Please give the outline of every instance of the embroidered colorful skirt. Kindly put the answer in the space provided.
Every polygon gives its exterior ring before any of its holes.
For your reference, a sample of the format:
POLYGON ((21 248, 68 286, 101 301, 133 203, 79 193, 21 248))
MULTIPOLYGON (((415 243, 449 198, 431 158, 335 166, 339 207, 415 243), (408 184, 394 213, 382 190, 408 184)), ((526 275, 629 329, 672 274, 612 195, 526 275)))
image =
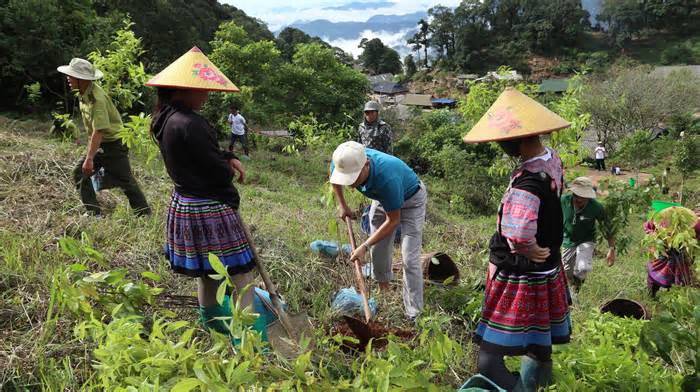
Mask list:
POLYGON ((677 255, 673 257, 661 257, 647 263, 647 272, 648 270, 647 282, 649 287, 658 286, 665 288, 669 288, 674 285, 689 285, 692 280, 691 264, 687 258, 677 255))
POLYGON ((167 239, 165 250, 172 268, 176 272, 190 276, 198 277, 215 273, 210 264, 208 258, 210 253, 215 254, 226 267, 230 275, 249 272, 256 266, 253 253, 247 241, 237 212, 227 205, 217 201, 181 195, 174 191, 171 198, 171 204, 168 212, 166 229, 167 239))
POLYGON ((570 342, 571 324, 569 311, 570 297, 562 268, 558 267, 548 274, 516 273, 500 270, 493 277, 490 273, 487 281, 481 319, 476 330, 475 341, 480 345, 480 349, 494 354, 514 356, 524 355, 530 353, 540 357, 546 357, 552 354, 552 344, 562 344, 570 342))

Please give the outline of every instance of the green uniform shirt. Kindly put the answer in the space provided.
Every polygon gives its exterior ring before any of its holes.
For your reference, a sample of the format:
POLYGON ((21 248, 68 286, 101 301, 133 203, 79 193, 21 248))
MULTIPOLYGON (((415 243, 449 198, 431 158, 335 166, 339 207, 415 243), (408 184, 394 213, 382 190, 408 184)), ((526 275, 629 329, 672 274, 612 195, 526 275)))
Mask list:
POLYGON ((98 130, 102 135, 102 142, 112 142, 120 139, 117 135, 122 127, 121 117, 116 107, 108 96, 101 87, 92 82, 90 86, 80 97, 80 108, 83 120, 86 130, 90 133, 98 130))
POLYGON ((561 197, 561 203, 563 214, 564 225, 563 248, 572 248, 586 242, 591 242, 595 241, 596 233, 595 221, 603 222, 605 219, 605 214, 603 205, 595 199, 590 199, 586 206, 581 210, 577 212, 574 207, 572 202, 573 194, 567 194, 561 197))

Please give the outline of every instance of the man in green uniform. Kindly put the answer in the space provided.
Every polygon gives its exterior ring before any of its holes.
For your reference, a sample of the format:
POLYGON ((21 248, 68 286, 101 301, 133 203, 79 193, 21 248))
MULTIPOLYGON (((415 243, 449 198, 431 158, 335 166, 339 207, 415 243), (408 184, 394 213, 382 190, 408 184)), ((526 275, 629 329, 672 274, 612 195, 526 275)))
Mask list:
MULTIPOLYGON (((596 193, 590 179, 586 177, 578 177, 568 185, 572 192, 561 197, 564 227, 562 259, 569 284, 577 291, 583 283, 587 275, 592 269, 592 263, 596 234, 596 221, 603 224, 606 218, 603 205, 595 199, 596 193)), ((609 247, 607 257, 608 265, 613 266, 615 259, 615 241, 612 237, 607 239, 609 247)))
POLYGON ((120 114, 111 100, 101 87, 93 82, 103 76, 102 72, 95 69, 91 63, 86 60, 78 58, 73 58, 69 65, 57 67, 58 71, 66 75, 71 89, 79 92, 80 110, 86 130, 91 134, 87 152, 74 169, 74 181, 80 193, 81 199, 89 213, 100 216, 101 212, 96 196, 96 190, 120 187, 125 193, 134 212, 138 215, 150 214, 150 208, 132 173, 128 156, 128 149, 123 143, 118 133, 122 127, 120 114), (91 177, 99 170, 104 168, 104 173, 99 176, 99 189, 95 189, 91 177))

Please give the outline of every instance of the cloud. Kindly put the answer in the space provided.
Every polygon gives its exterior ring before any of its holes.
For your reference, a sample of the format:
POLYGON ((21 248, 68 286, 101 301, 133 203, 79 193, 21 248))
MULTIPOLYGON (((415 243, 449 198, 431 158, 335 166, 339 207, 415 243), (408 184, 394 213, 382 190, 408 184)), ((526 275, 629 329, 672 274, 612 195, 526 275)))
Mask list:
POLYGON ((258 18, 267 23, 272 31, 276 31, 297 21, 309 21, 319 19, 325 19, 333 22, 346 21, 365 21, 372 16, 381 14, 388 15, 399 15, 422 11, 439 4, 452 7, 457 6, 461 0, 371 0, 370 4, 382 4, 381 7, 369 9, 343 9, 354 3, 365 4, 369 2, 360 2, 356 0, 303 0, 292 3, 288 0, 245 1, 233 0, 220 0, 241 9, 248 14, 258 18))
POLYGON ((387 46, 397 49, 402 56, 408 54, 409 49, 406 43, 406 36, 416 30, 414 29, 404 29, 398 32, 391 32, 366 30, 360 33, 357 38, 349 39, 343 39, 329 40, 325 37, 320 37, 325 41, 335 47, 338 47, 351 54, 355 57, 359 56, 362 52, 362 48, 357 47, 363 38, 371 39, 378 38, 387 46))
POLYGON ((370 9, 385 8, 393 6, 394 3, 390 1, 378 1, 374 2, 353 2, 349 3, 339 6, 325 7, 324 10, 365 10, 370 9))

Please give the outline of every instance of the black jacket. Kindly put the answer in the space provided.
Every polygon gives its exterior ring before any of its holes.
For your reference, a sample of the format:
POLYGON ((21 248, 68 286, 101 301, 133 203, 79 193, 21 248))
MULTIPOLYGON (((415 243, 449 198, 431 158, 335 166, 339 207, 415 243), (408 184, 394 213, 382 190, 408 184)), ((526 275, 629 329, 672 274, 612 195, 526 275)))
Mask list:
MULTIPOLYGON (((538 246, 550 249, 550 256, 542 263, 536 263, 521 255, 512 253, 506 238, 502 236, 500 226, 489 242, 490 254, 490 262, 500 269, 521 273, 551 270, 561 264, 561 253, 560 249, 563 241, 563 215, 558 192, 551 189, 552 178, 543 172, 535 173, 524 171, 522 175, 516 178, 512 186, 529 192, 537 196, 540 201, 537 223, 537 233, 535 237, 538 246)), ((503 210, 499 209, 499 216, 503 210)))
POLYGON ((235 175, 230 167, 229 160, 236 157, 232 154, 221 151, 216 136, 216 131, 202 116, 183 106, 176 103, 163 106, 153 119, 152 132, 158 142, 168 174, 174 182, 175 190, 182 195, 204 198, 219 201, 237 209, 240 203, 240 197, 232 182, 235 175))

